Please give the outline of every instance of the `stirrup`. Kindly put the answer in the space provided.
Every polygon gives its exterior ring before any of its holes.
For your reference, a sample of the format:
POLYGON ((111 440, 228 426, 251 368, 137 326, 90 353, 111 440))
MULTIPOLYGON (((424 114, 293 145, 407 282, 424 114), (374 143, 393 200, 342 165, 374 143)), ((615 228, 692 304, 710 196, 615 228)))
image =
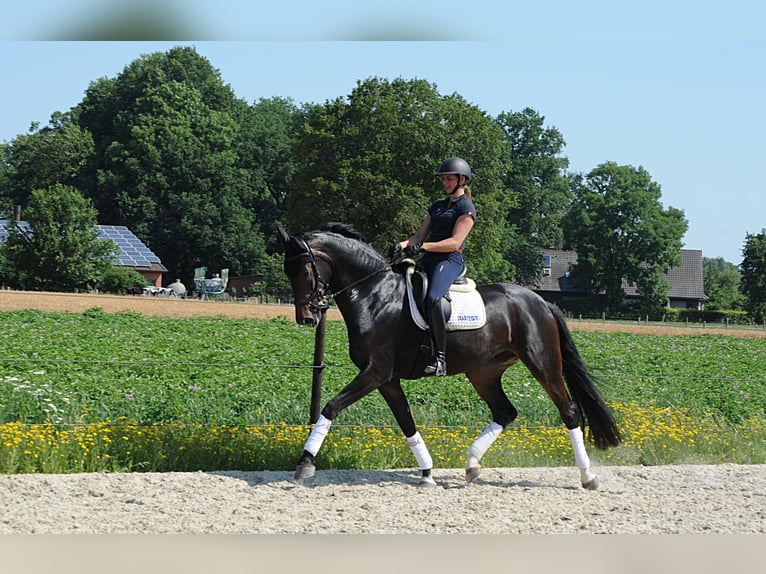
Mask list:
POLYGON ((437 376, 446 376, 446 364, 445 360, 439 357, 435 357, 433 363, 425 367, 424 372, 425 374, 437 376))

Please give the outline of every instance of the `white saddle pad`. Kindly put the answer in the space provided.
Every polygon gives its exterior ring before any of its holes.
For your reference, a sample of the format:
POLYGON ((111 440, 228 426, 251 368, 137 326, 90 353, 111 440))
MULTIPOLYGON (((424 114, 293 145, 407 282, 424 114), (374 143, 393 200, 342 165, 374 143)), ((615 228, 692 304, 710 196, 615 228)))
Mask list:
POLYGON ((449 331, 456 330, 468 330, 482 327, 486 322, 486 311, 484 303, 478 291, 474 290, 466 292, 460 290, 450 290, 451 308, 451 313, 447 323, 447 328, 449 331))

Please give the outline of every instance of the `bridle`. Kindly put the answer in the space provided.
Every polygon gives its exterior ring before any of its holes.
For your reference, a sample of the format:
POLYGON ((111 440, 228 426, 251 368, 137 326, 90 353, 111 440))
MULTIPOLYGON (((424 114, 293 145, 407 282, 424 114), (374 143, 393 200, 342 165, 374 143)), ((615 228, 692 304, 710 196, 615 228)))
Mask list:
POLYGON ((293 236, 304 251, 291 256, 285 256, 285 262, 294 261, 303 258, 307 258, 311 266, 312 272, 313 286, 310 294, 303 300, 294 302, 296 306, 300 306, 307 305, 312 312, 325 312, 329 307, 328 298, 337 296, 377 274, 388 270, 392 268, 391 264, 385 266, 369 273, 361 278, 356 280, 334 292, 330 288, 330 284, 321 277, 314 253, 310 247, 302 237, 298 236, 293 236))
POLYGON ((322 278, 313 252, 303 238, 298 236, 294 238, 304 251, 291 256, 285 256, 285 262, 294 261, 303 258, 308 258, 312 271, 313 288, 307 298, 303 300, 294 302, 296 306, 300 306, 307 305, 312 312, 324 312, 329 308, 328 297, 331 293, 329 286, 329 282, 322 278))

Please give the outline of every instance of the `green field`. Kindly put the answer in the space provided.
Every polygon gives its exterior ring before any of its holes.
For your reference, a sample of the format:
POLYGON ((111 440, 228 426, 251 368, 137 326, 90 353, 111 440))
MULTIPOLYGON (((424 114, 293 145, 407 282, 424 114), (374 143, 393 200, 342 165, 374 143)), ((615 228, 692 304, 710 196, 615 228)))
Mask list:
MULTIPOLYGON (((50 429, 84 428, 94 425, 140 429, 160 425, 199 429, 257 427, 273 429, 299 427, 284 456, 298 456, 308 420, 314 331, 285 320, 240 320, 221 318, 159 318, 130 313, 107 314, 97 308, 79 314, 26 311, 0 313, 3 329, 0 339, 0 425, 46 425, 50 429)), ((763 340, 712 335, 660 336, 619 333, 573 332, 574 339, 595 375, 606 402, 613 406, 625 433, 639 428, 638 413, 653 413, 649 418, 682 416, 685 426, 698 425, 692 434, 703 436, 710 425, 739 437, 754 425, 761 429, 754 438, 748 435, 745 462, 764 462, 763 427, 766 401, 766 345, 763 340)), ((469 437, 489 422, 489 413, 464 376, 403 382, 417 422, 423 429, 446 428, 445 433, 468 431, 469 437)), ((521 364, 507 372, 503 383, 520 416, 513 426, 522 429, 560 429, 560 420, 551 402, 521 364)), ((344 323, 328 321, 323 394, 325 401, 350 380, 356 372, 348 357, 344 323)), ((335 424, 342 428, 376 427, 397 436, 394 420, 382 398, 375 392, 340 414, 335 424)), ((349 459, 347 452, 341 464, 355 468, 363 457, 349 459)), ((412 463, 403 455, 392 453, 392 464, 412 463)), ((6 438, 4 448, 11 449, 14 441, 6 438)), ((649 460, 643 452, 637 460, 649 460)))

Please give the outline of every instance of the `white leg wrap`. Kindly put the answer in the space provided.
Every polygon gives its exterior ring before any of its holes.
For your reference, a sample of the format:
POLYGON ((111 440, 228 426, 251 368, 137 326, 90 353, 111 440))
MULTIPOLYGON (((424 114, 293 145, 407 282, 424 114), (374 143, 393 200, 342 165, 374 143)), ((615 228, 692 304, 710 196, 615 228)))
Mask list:
POLYGON ((428 470, 433 468, 432 458, 419 432, 416 432, 412 437, 406 437, 407 442, 417 461, 420 470, 428 470))
POLYGON ((584 438, 582 430, 579 426, 573 429, 569 429, 569 433, 574 453, 576 466, 582 470, 590 468, 590 461, 584 445, 584 438))
POLYGON ((596 474, 592 472, 589 468, 581 468, 580 471, 582 484, 584 485, 590 482, 595 478, 596 478, 596 474))
POLYGON ((478 462, 503 431, 503 427, 497 423, 493 421, 484 430, 481 434, 472 444, 468 452, 468 468, 478 466, 478 462))
POLYGON ((330 428, 332 421, 320 414, 318 419, 311 432, 304 447, 304 449, 313 455, 316 455, 322 444, 330 428))

